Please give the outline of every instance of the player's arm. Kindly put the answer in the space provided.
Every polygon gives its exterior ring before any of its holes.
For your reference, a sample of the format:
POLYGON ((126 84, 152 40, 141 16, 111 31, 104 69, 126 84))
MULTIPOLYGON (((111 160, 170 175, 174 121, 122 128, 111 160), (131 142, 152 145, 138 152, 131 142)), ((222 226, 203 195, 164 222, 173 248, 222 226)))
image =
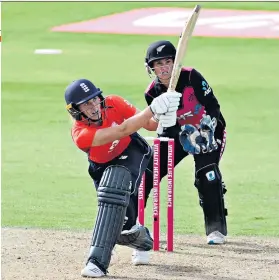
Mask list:
POLYGON ((138 130, 143 127, 148 126, 148 124, 153 115, 152 111, 151 111, 150 107, 147 107, 147 108, 131 117, 127 119, 121 124, 117 126, 107 128, 99 129, 97 130, 92 143, 92 146, 98 146, 106 144, 130 135, 138 130))
POLYGON ((219 120, 220 112, 220 106, 218 102, 218 101, 214 95, 213 90, 205 79, 197 70, 193 69, 190 74, 190 82, 194 90, 196 97, 200 103, 200 104, 204 106, 207 113, 208 114, 209 114, 211 118, 216 118, 216 120, 219 120))
MULTIPOLYGON (((151 105, 146 108, 142 111, 128 118, 121 124, 117 126, 107 128, 99 129, 96 132, 92 142, 92 146, 98 146, 106 144, 130 135, 138 130, 143 127, 147 127, 154 126, 150 122, 154 114, 162 114, 168 112, 172 112, 177 110, 179 105, 181 94, 176 92, 170 93, 165 93, 156 98, 152 101, 151 105)), ((125 108, 128 109, 128 107, 125 108)))
MULTIPOLYGON (((149 120, 145 126, 142 127, 145 128, 147 130, 152 131, 156 131, 156 130, 158 126, 158 121, 160 120, 156 119, 155 115, 154 117, 153 115, 151 119, 149 119, 149 120)), ((141 111, 137 109, 136 114, 139 114, 141 111)))
POLYGON ((104 145, 108 143, 112 143, 113 141, 118 140, 135 132, 148 123, 153 114, 149 106, 145 110, 129 118, 119 125, 106 128, 90 127, 82 127, 82 128, 74 126, 72 130, 72 137, 77 146, 82 150, 86 152, 90 147, 95 146, 99 146, 104 145))
MULTIPOLYGON (((124 115, 125 119, 127 119, 133 116, 133 115, 137 114, 141 112, 140 110, 136 108, 126 100, 125 99, 126 104, 126 107, 122 110, 124 111, 124 115)), ((147 123, 143 128, 150 131, 156 131, 158 125, 158 121, 160 121, 155 117, 157 116, 153 116, 147 123)), ((152 98, 152 99, 148 104, 148 106, 150 106, 154 98, 152 98)))

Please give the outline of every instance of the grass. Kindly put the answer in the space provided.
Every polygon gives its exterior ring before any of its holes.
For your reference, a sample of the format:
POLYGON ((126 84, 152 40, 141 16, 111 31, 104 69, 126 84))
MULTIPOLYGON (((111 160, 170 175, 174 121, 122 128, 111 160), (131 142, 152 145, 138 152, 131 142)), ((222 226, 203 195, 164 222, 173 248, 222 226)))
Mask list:
MULTIPOLYGON (((75 148, 70 136, 70 122, 64 107, 63 91, 69 82, 78 77, 87 77, 92 80, 108 94, 118 94, 128 99, 139 108, 144 108, 145 104, 143 93, 149 81, 143 66, 143 61, 146 48, 150 42, 162 38, 158 36, 145 36, 55 33, 48 31, 55 25, 87 19, 132 8, 158 6, 162 3, 139 3, 77 3, 2 3, 3 18, 2 69, 2 226, 26 226, 48 228, 91 228, 96 214, 96 197, 92 182, 87 173, 87 156, 75 148), (34 55, 33 51, 38 48, 63 48, 63 55, 44 56, 34 55)), ((209 82, 219 100, 228 124, 228 139, 227 148, 221 165, 223 176, 228 188, 226 199, 229 210, 228 224, 230 235, 258 235, 279 236, 278 171, 278 133, 275 122, 279 117, 277 106, 279 101, 277 77, 279 73, 275 61, 279 60, 278 47, 278 40, 250 39, 195 38, 191 40, 187 64, 200 70, 209 82)), ((175 222, 176 232, 201 234, 204 232, 202 214, 198 201, 197 193, 193 185, 193 160, 189 156, 175 169, 175 222)), ((279 3, 240 3, 204 3, 203 7, 216 8, 253 9, 275 10, 279 3)), ((164 3, 164 6, 192 7, 194 3, 164 3)), ((152 209, 150 200, 146 211, 150 222, 152 209)), ((177 44, 177 37, 164 37, 177 44)), ((162 217, 166 216, 165 207, 162 207, 162 217)), ((142 130, 141 135, 153 135, 142 130)), ((162 191, 162 202, 166 198, 162 191)), ((167 185, 164 179, 163 188, 167 185)))

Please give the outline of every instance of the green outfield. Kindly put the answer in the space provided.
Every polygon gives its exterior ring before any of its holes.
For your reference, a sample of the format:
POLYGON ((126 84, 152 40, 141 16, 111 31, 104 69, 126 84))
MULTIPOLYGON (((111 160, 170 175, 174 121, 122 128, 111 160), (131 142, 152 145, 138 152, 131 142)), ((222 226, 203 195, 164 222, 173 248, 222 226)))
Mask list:
MULTIPOLYGON (((62 24, 91 19, 100 16, 136 8, 162 6, 193 7, 194 3, 35 3, 2 3, 2 158, 2 226, 83 229, 92 228, 97 208, 95 190, 86 170, 88 166, 86 156, 74 146, 70 134, 70 122, 64 105, 64 90, 67 84, 75 79, 83 77, 91 79, 107 94, 115 94, 123 96, 142 110, 145 106, 143 93, 149 81, 143 65, 145 52, 149 43, 162 38, 162 36, 57 33, 50 31, 51 27, 62 24), (33 50, 41 48, 55 48, 64 50, 62 55, 35 55, 33 50)), ((230 235, 248 235, 279 236, 279 182, 278 175, 279 159, 278 128, 275 122, 279 119, 278 70, 279 53, 278 40, 266 39, 203 38, 195 37, 190 41, 187 64, 200 70, 209 82, 219 100, 228 125, 227 131, 228 135, 227 147, 221 165, 224 179, 228 189, 226 200, 229 212, 228 227, 230 235)), ((189 156, 175 169, 175 232, 204 234, 203 220, 196 190, 193 186, 193 159, 189 156)), ((203 3, 203 8, 249 9, 253 10, 278 10, 278 3, 203 3)), ((166 194, 165 190, 166 184, 165 179, 162 186, 162 199, 165 203, 166 194)), ((165 36, 170 40, 176 45, 178 38, 174 36, 165 36)), ((147 210, 151 226, 151 198, 147 210)), ((155 134, 142 130, 140 134, 151 136, 155 134)), ((165 207, 162 207, 162 218, 166 215, 165 207)))

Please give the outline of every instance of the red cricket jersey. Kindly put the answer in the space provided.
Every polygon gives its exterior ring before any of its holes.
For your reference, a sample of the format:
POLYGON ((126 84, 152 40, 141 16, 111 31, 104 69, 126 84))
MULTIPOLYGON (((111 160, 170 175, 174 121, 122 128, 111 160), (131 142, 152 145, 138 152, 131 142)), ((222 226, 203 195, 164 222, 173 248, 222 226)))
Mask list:
POLYGON ((72 137, 74 142, 78 148, 87 153, 90 159, 95 162, 100 163, 105 163, 110 161, 121 154, 128 146, 131 140, 130 136, 124 137, 118 140, 100 146, 96 146, 92 147, 92 143, 97 130, 114 126, 119 125, 124 122, 124 120, 129 118, 136 114, 136 108, 122 97, 112 95, 105 98, 105 106, 109 108, 107 108, 102 110, 103 125, 96 127, 88 125, 86 123, 79 121, 75 121, 72 128, 72 137))

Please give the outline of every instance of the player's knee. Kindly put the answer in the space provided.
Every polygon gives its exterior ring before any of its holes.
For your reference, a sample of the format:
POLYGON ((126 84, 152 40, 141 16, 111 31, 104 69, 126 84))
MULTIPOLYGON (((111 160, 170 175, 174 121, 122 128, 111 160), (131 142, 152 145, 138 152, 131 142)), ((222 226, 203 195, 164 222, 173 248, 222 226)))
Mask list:
POLYGON ((119 205, 127 207, 129 203, 132 185, 132 177, 130 171, 125 167, 118 165, 114 166, 110 166, 106 168, 101 179, 98 190, 98 202, 102 202, 112 204, 119 205))
POLYGON ((195 185, 200 192, 202 193, 212 186, 217 185, 222 185, 222 176, 220 171, 218 165, 214 163, 206 166, 200 169, 196 172, 195 185))

